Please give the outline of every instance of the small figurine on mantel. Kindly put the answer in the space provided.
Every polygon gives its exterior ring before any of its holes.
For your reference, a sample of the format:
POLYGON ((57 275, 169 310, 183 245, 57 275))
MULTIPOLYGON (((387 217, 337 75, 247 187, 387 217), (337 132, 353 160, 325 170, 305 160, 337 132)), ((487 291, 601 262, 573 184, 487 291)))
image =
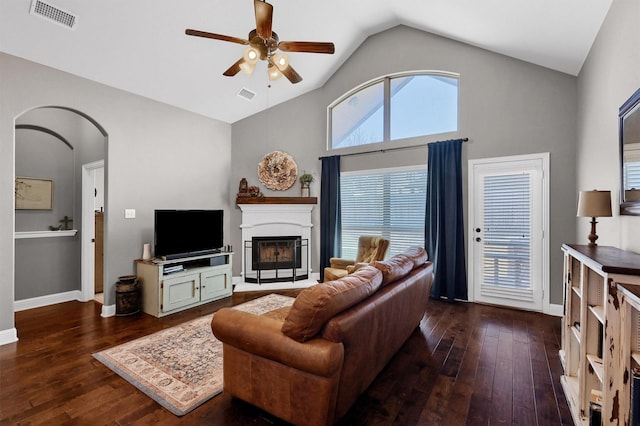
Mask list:
POLYGON ((248 191, 251 197, 258 197, 262 196, 261 192, 259 187, 255 185, 252 185, 248 187, 248 191))
POLYGON ((259 187, 254 185, 249 186, 246 178, 242 178, 239 185, 239 190, 236 197, 255 197, 262 196, 261 192, 259 187))
POLYGON ((240 181, 239 188, 237 195, 237 197, 250 197, 250 195, 248 189, 248 184, 247 179, 243 177, 240 181))

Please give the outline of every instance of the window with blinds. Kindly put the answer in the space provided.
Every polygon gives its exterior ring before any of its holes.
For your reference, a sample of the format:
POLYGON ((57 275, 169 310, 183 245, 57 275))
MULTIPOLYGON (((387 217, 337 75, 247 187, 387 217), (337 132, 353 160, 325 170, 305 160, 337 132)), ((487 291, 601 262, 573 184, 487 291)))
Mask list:
POLYGON ((483 250, 484 254, 483 263, 483 285, 488 286, 495 286, 522 289, 528 289, 532 287, 532 252, 531 248, 532 226, 531 220, 532 214, 532 188, 531 175, 526 173, 486 176, 484 182, 484 229, 483 250))
POLYGON ((342 252, 344 258, 356 258, 359 235, 383 236, 391 241, 387 257, 400 253, 411 246, 417 245, 424 246, 424 233, 427 171, 423 168, 388 169, 353 173, 342 173, 341 178, 342 252))
POLYGON ((624 186, 625 190, 640 190, 640 161, 635 162, 628 162, 624 163, 623 168, 624 186))

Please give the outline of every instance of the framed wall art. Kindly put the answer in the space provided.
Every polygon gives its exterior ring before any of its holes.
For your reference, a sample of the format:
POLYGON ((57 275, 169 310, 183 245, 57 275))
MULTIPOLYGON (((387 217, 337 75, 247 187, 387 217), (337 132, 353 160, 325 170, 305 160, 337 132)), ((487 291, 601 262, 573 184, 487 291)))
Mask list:
POLYGON ((27 177, 15 177, 15 209, 20 210, 53 210, 53 180, 27 177))

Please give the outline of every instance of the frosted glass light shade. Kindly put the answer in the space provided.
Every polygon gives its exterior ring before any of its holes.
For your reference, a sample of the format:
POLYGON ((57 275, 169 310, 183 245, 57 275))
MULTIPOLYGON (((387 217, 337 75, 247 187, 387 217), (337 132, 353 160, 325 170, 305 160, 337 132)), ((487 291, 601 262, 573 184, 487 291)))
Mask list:
POLYGON ((282 73, 280 71, 275 65, 271 64, 269 64, 268 69, 269 80, 276 80, 282 77, 282 73))
POLYGON ((286 55, 278 54, 274 54, 273 57, 273 62, 280 71, 284 70, 288 67, 289 63, 288 58, 286 55))
POLYGON ((250 46, 245 49, 243 56, 244 61, 249 64, 254 65, 256 64, 259 58, 259 51, 253 47, 250 46))
POLYGON ((247 75, 250 76, 254 70, 255 66, 255 65, 250 63, 244 62, 242 62, 239 66, 242 71, 247 75))

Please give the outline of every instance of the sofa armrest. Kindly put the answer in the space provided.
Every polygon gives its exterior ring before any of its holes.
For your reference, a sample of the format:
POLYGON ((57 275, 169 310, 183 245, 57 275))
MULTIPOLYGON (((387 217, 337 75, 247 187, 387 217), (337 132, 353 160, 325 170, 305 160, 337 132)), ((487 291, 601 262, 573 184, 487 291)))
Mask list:
POLYGON ((338 258, 330 258, 330 266, 333 268, 343 269, 347 269, 347 266, 355 264, 355 260, 350 259, 338 258))
POLYGON ((314 338, 303 343, 298 342, 281 333, 282 321, 264 316, 259 316, 230 308, 221 308, 214 316, 211 325, 214 335, 225 344, 229 345, 246 352, 310 373, 327 377, 332 375, 342 367, 344 352, 342 343, 335 343, 319 337, 314 338))

